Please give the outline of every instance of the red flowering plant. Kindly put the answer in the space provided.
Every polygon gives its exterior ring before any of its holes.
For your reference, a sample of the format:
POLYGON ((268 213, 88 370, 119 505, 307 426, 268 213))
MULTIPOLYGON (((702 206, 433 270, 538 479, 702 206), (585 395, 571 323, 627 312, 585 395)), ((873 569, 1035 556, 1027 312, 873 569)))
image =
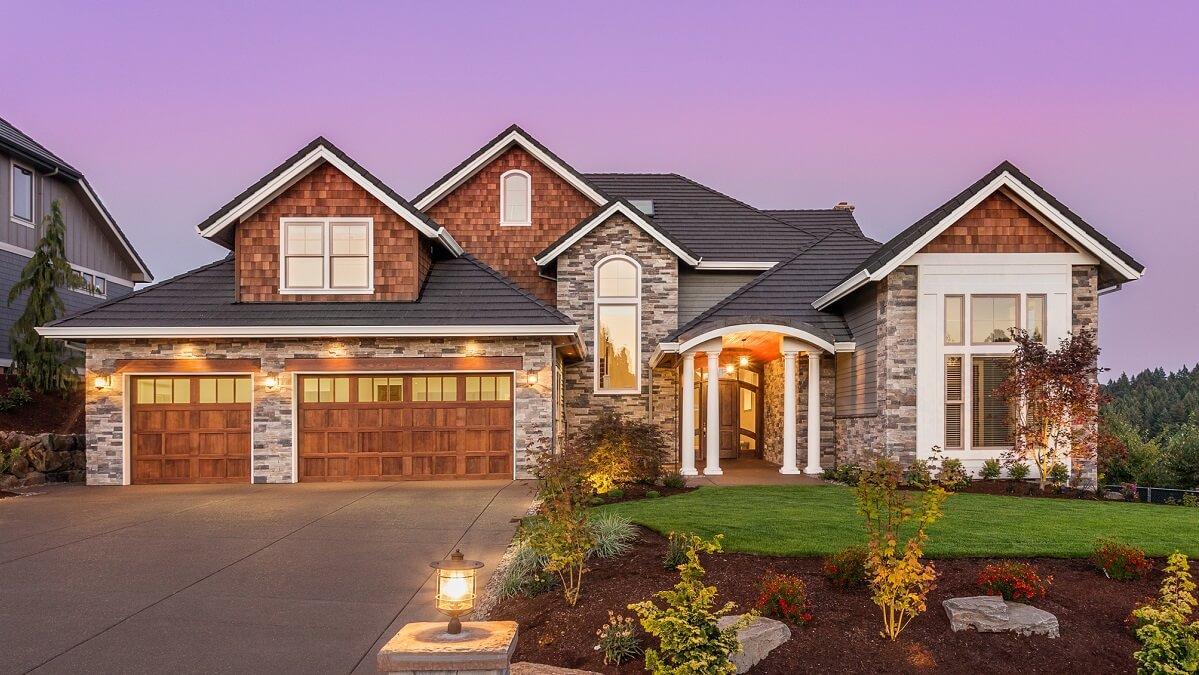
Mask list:
POLYGON ((760 592, 754 608, 757 612, 797 626, 802 626, 812 621, 813 617, 804 582, 795 576, 768 572, 761 582, 760 592))
POLYGON ((1092 563, 1109 578, 1117 580, 1133 580, 1141 577, 1153 567, 1141 548, 1110 540, 1099 540, 1091 556, 1092 563))
POLYGON ((1000 595, 1006 600, 1026 603, 1045 596, 1052 581, 1052 575, 1041 578, 1035 566, 1028 563, 1009 561, 989 564, 983 569, 978 578, 978 583, 987 595, 1000 595))
POLYGON ((835 587, 849 590, 864 588, 868 581, 865 567, 869 552, 865 546, 850 546, 828 557, 823 561, 822 570, 829 583, 835 587))

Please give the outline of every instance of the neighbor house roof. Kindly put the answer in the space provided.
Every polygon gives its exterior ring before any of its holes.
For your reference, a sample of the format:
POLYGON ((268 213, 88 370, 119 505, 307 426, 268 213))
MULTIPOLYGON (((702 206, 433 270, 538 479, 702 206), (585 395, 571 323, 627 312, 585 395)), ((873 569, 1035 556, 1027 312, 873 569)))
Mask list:
POLYGON ((101 218, 109 228, 134 265, 140 272, 140 278, 134 278, 133 281, 148 282, 153 280, 153 276, 148 267, 129 241, 86 178, 80 171, 5 120, 0 117, 0 148, 22 160, 33 164, 43 171, 50 172, 57 172, 67 178, 76 181, 84 195, 92 204, 101 218))
POLYGON ((817 240, 818 236, 781 220, 731 197, 678 174, 610 173, 588 173, 586 178, 610 196, 627 199, 631 201, 650 200, 653 204, 651 220, 659 229, 686 246, 702 259, 700 269, 724 262, 776 263, 817 240))
POLYGON ((1104 263, 1102 277, 1109 285, 1138 278, 1145 268, 1129 254, 1122 250, 1006 159, 970 186, 892 238, 854 269, 834 288, 817 301, 817 307, 825 307, 846 296, 861 285, 884 277, 898 264, 917 251, 932 238, 951 225, 984 198, 1000 189, 1007 189, 1067 234, 1086 250, 1095 255, 1104 263))
POLYGON ((853 337, 841 315, 815 309, 812 303, 880 247, 877 242, 850 232, 834 230, 782 263, 765 272, 683 326, 666 338, 668 342, 684 340, 712 329, 736 323, 759 323, 785 325, 805 330, 831 343, 852 341, 853 337))
POLYGON ((39 330, 43 335, 55 337, 129 337, 225 335, 255 337, 277 336, 342 335, 575 335, 578 328, 571 319, 517 286, 469 254, 434 262, 419 300, 408 302, 235 302, 234 257, 230 256, 129 295, 61 319, 39 330))
POLYGON ((409 202, 393 189, 368 171, 325 137, 317 137, 196 226, 202 236, 228 247, 233 248, 232 227, 240 220, 277 196, 324 163, 331 164, 424 235, 440 242, 454 255, 462 254, 462 249, 447 230, 409 202))

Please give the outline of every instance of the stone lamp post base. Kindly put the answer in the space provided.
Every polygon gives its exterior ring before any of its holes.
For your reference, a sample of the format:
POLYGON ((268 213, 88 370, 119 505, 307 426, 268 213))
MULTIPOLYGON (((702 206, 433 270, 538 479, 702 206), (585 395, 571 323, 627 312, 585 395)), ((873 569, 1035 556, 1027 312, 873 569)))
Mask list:
POLYGON ((518 623, 509 621, 462 622, 462 632, 455 634, 447 633, 445 622, 420 622, 407 624, 380 650, 377 661, 379 672, 413 675, 509 675, 511 660, 517 644, 518 623))

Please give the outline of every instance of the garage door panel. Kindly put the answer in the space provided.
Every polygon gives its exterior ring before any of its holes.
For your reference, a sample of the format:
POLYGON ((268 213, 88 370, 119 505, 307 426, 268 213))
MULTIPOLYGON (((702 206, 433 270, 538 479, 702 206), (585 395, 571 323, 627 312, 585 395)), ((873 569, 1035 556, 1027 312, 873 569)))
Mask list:
POLYGON ((378 478, 381 474, 381 458, 378 456, 356 457, 356 475, 361 478, 378 478))
POLYGON ((372 409, 358 409, 356 412, 357 418, 356 420, 358 428, 381 428, 383 424, 382 415, 383 410, 376 408, 372 409))
POLYGON ((130 389, 132 482, 141 483, 232 482, 248 482, 250 474, 250 432, 249 377, 222 377, 164 374, 132 378, 130 389), (228 396, 204 402, 200 392, 202 385, 217 392, 222 384, 229 392, 228 396), (240 390, 246 395, 234 395, 240 390))
POLYGON ((382 456, 380 461, 381 467, 380 472, 380 476, 384 478, 401 478, 408 474, 411 470, 405 467, 410 466, 411 458, 388 456, 382 456))
POLYGON ((340 432, 329 432, 326 436, 326 447, 325 452, 330 453, 353 453, 358 451, 354 439, 354 434, 350 432, 338 431, 340 432))

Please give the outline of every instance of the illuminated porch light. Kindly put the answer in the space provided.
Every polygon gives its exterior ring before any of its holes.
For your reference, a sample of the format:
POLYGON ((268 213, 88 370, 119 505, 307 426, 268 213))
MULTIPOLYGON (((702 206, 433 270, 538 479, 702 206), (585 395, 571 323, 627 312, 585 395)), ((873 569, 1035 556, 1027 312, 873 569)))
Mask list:
POLYGON ((459 617, 470 612, 474 607, 476 597, 475 586, 476 570, 484 566, 483 562, 472 560, 465 560, 461 550, 454 550, 449 559, 430 563, 431 567, 437 570, 437 581, 435 601, 436 609, 450 617, 446 632, 450 634, 460 634, 462 627, 459 617))
POLYGON ((742 368, 747 368, 750 364, 750 360, 748 356, 742 354, 739 358, 738 364, 742 368))
POLYGON ((95 389, 99 391, 106 391, 110 386, 110 379, 107 377, 102 375, 98 375, 94 378, 93 382, 95 389))
POLYGON ((279 385, 279 381, 277 377, 273 376, 267 376, 264 380, 264 385, 267 390, 272 391, 278 389, 279 385))
POLYGON ((736 370, 736 365, 731 362, 725 365, 725 373, 729 375, 733 375, 736 370))

